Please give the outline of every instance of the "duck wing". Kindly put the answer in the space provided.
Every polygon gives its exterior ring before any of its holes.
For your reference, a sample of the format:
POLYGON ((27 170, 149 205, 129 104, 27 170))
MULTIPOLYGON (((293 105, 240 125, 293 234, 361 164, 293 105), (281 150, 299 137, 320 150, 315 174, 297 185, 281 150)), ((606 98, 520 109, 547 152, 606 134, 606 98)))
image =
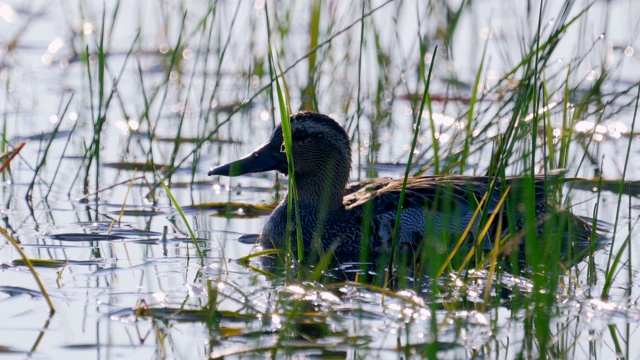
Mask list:
MULTIPOLYGON (((451 176, 428 176, 408 179, 400 216, 399 243, 416 244, 429 235, 446 234, 456 238, 462 235, 472 220, 470 231, 472 238, 478 235, 483 214, 490 214, 495 211, 502 195, 507 187, 511 188, 508 199, 516 201, 510 209, 517 209, 515 217, 503 216, 503 229, 507 228, 509 219, 516 219, 515 228, 519 229, 523 226, 524 200, 523 191, 527 190, 525 178, 514 177, 503 180, 497 179, 495 186, 491 186, 493 177, 473 176, 449 175, 451 176), (474 220, 473 216, 488 191, 487 200, 478 216, 474 220)), ((402 179, 376 179, 357 183, 348 190, 343 202, 347 211, 353 211, 364 217, 367 212, 371 218, 374 243, 390 245, 403 183, 402 179)), ((534 179, 534 192, 533 196, 536 216, 543 216, 547 206, 545 191, 545 178, 541 176, 534 179)), ((484 246, 489 250, 492 246, 488 239, 494 234, 491 230, 484 246)))
MULTIPOLYGON (((427 176, 408 179, 404 199, 403 208, 415 206, 421 207, 434 205, 446 199, 462 204, 467 203, 475 197, 478 203, 488 188, 488 178, 480 177, 448 176, 427 176)), ((361 206, 370 201, 374 202, 374 210, 376 214, 397 210, 403 183, 402 179, 375 179, 377 180, 359 182, 347 188, 347 194, 342 201, 347 209, 353 209, 361 206)))
MULTIPOLYGON (((444 176, 427 176, 408 179, 404 199, 403 208, 414 206, 420 207, 437 205, 438 208, 449 206, 446 202, 453 201, 460 205, 477 205, 488 190, 492 190, 488 197, 489 211, 492 212, 498 204, 501 195, 506 188, 510 186, 510 198, 520 197, 529 189, 525 187, 527 178, 521 177, 508 177, 503 182, 500 178, 496 179, 495 186, 490 189, 492 177, 480 176, 446 175, 444 176)), ((402 189, 402 179, 371 179, 348 184, 343 203, 348 210, 356 208, 370 201, 374 202, 375 214, 386 211, 396 211, 402 189)), ((556 176, 552 177, 535 176, 534 181, 534 192, 533 196, 535 204, 545 203, 547 199, 546 188, 549 184, 558 180, 556 176)))

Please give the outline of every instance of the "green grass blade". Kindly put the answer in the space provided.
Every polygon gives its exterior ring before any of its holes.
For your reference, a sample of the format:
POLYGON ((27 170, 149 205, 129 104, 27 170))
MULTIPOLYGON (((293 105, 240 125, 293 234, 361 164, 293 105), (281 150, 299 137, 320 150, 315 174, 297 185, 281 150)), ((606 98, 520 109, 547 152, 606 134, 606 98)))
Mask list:
POLYGON ((391 273, 393 266, 396 262, 396 249, 399 240, 398 238, 399 230, 401 225, 400 222, 405 194, 413 157, 419 135, 422 116, 427 98, 432 74, 435 63, 438 47, 436 46, 433 53, 432 61, 430 65, 428 73, 425 79, 425 84, 422 99, 419 110, 416 114, 414 135, 409 153, 409 157, 403 178, 403 182, 396 212, 395 222, 392 239, 391 252, 388 262, 387 271, 385 278, 385 287, 386 287, 391 276, 391 273))
MULTIPOLYGON (((162 180, 161 182, 170 200, 174 205, 187 229, 194 245, 197 253, 200 260, 201 266, 204 266, 204 255, 201 250, 198 244, 197 239, 189 223, 186 218, 186 217, 179 204, 176 200, 169 188, 167 184, 161 176, 155 171, 156 176, 162 180)), ((188 258, 188 251, 187 256, 188 258)))
POLYGON ((11 244, 17 251, 20 255, 22 259, 29 269, 39 287, 41 292, 47 303, 50 309, 50 313, 51 315, 55 313, 55 308, 48 294, 44 285, 40 279, 38 275, 36 270, 30 260, 24 252, 17 241, 9 234, 5 228, 0 227, 0 232, 11 244))

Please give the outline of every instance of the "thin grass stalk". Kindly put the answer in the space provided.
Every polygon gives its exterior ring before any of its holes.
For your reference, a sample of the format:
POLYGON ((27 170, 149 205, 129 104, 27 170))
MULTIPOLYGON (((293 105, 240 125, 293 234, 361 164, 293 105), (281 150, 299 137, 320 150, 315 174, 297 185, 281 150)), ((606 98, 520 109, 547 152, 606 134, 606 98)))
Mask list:
MULTIPOLYGON (((524 76, 514 97, 515 100, 510 123, 502 138, 504 143, 498 150, 493 157, 488 172, 489 175, 494 176, 496 175, 504 177, 508 162, 512 157, 518 137, 518 125, 527 115, 535 87, 532 86, 533 80, 537 82, 534 72, 538 73, 531 64, 534 59, 535 68, 538 69, 544 68, 556 47, 562 34, 566 31, 568 27, 586 13, 586 9, 580 12, 574 17, 567 21, 568 16, 575 1, 568 0, 562 7, 554 24, 554 28, 546 40, 541 42, 540 35, 536 36, 531 46, 532 50, 521 60, 521 62, 503 77, 505 81, 514 75, 524 66, 524 76)), ((540 14, 542 14, 543 3, 540 3, 540 14)), ((541 30, 536 33, 541 35, 541 30)), ((543 21, 539 17, 538 22, 543 21)), ((541 24, 537 27, 541 28, 541 24)))
MULTIPOLYGON (((362 67, 364 43, 364 35, 365 25, 364 21, 365 3, 366 0, 362 0, 361 9, 360 34, 358 54, 358 70, 356 92, 356 113, 355 115, 356 125, 354 133, 357 137, 357 143, 358 147, 357 156, 357 179, 360 180, 361 172, 361 153, 360 148, 361 144, 360 121, 362 114, 362 101, 361 97, 362 85, 362 67)), ((364 255, 363 253, 368 251, 361 251, 361 263, 368 261, 368 254, 364 255)), ((374 163, 372 163, 368 166, 372 169, 369 175, 372 175, 374 163)), ((365 218, 363 218, 363 223, 369 221, 365 218)), ((360 248, 366 249, 369 248, 364 246, 360 248)), ((363 241, 365 237, 363 233, 363 241)), ((370 239, 366 239, 367 243, 370 239)))
MULTIPOLYGON (((613 283, 614 274, 618 263, 620 254, 616 254, 616 261, 612 262, 613 251, 615 243, 619 220, 620 216, 620 212, 625 183, 626 176, 628 169, 629 162, 631 151, 631 146, 633 138, 633 134, 635 130, 635 126, 638 113, 638 109, 640 101, 640 83, 638 86, 638 90, 630 132, 622 175, 620 181, 614 226, 614 230, 611 241, 611 247, 612 251, 609 254, 607 262, 607 267, 605 271, 605 283, 603 287, 602 296, 604 298, 608 297, 609 292, 613 283)), ((621 253, 622 249, 618 252, 621 253)), ((627 240, 628 243, 629 236, 627 240)))
MULTIPOLYGON (((73 94, 68 100, 60 116, 58 122, 54 128, 48 141, 45 147, 42 152, 42 157, 36 167, 34 171, 33 178, 29 185, 26 198, 31 199, 32 194, 35 183, 38 177, 38 174, 40 170, 44 165, 46 161, 48 153, 55 139, 60 127, 62 123, 62 120, 66 114, 73 98, 73 94)), ((49 188, 50 190, 51 185, 50 183, 49 188)))
MULTIPOLYGON (((167 177, 172 174, 209 140, 208 139, 217 134, 220 128, 230 122, 234 115, 244 110, 259 96, 264 92, 272 88, 272 83, 292 70, 301 62, 305 60, 310 54, 331 43, 333 40, 364 20, 359 18, 323 41, 315 48, 306 53, 287 67, 279 74, 273 75, 270 82, 259 89, 252 95, 247 98, 243 103, 231 110, 225 120, 220 122, 208 133, 195 143, 193 148, 172 168, 165 173, 167 177)), ((372 16, 376 12, 395 0, 389 0, 379 6, 367 12, 364 17, 372 16)), ((156 181, 150 188, 150 192, 161 186, 160 181, 156 181)))
MULTIPOLYGON (((535 336, 541 349, 541 354, 548 354, 548 342, 551 336, 549 311, 555 291, 557 281, 549 278, 554 276, 552 268, 548 266, 550 262, 550 257, 546 256, 545 251, 549 246, 549 241, 556 240, 548 236, 543 236, 543 244, 537 244, 536 222, 536 206, 527 206, 524 214, 526 255, 534 268, 540 265, 544 265, 545 274, 534 272, 533 281, 534 285, 533 308, 535 327, 535 336)), ((525 170, 528 174, 525 181, 524 199, 526 204, 535 204, 535 171, 539 120, 544 84, 541 78, 542 76, 540 72, 543 68, 545 61, 541 53, 536 53, 534 57, 533 70, 533 83, 531 87, 533 97, 532 102, 533 117, 531 121, 531 127, 534 135, 531 139, 530 168, 525 170)), ((538 22, 535 42, 538 48, 542 32, 542 28, 544 4, 541 0, 538 13, 538 22)))
MULTIPOLYGON (((137 172, 137 168, 136 168, 132 177, 127 188, 117 220, 113 219, 108 229, 108 233, 110 233, 114 224, 117 222, 119 228, 121 225, 121 221, 125 211, 126 207, 127 200, 130 193, 130 191, 134 183, 136 176, 135 176, 137 172)), ((164 229, 163 239, 166 238, 166 225, 164 229)))
POLYGON ((476 72, 474 83, 472 88, 467 117, 466 133, 463 146, 460 162, 460 174, 464 173, 466 164, 469 154, 470 142, 473 136, 473 130, 472 123, 474 119, 475 106, 477 102, 477 96, 479 89, 482 72, 484 68, 484 63, 486 56, 487 49, 489 41, 487 39, 484 46, 480 64, 476 72))
POLYGON ((98 192, 99 188, 101 133, 107 118, 107 111, 116 92, 119 80, 122 76, 127 63, 130 56, 140 35, 138 31, 126 56, 122 67, 118 75, 113 81, 109 95, 105 98, 104 90, 105 84, 104 74, 107 67, 106 61, 107 53, 104 49, 105 19, 105 11, 103 8, 102 21, 102 27, 98 49, 98 107, 97 114, 95 111, 93 97, 93 88, 91 72, 91 64, 89 60, 89 50, 86 46, 87 70, 89 84, 91 113, 93 125, 93 139, 86 151, 85 156, 86 162, 85 176, 83 186, 83 191, 85 194, 89 193, 89 175, 94 158, 95 160, 95 191, 98 192))
POLYGON ((557 168, 562 169, 567 167, 569 155, 569 150, 572 137, 572 127, 569 120, 569 92, 570 86, 569 82, 571 73, 571 65, 567 69, 567 74, 565 78, 565 83, 563 101, 562 124, 562 129, 560 141, 558 160, 556 164, 555 164, 557 168))
MULTIPOLYGON (((307 78, 307 84, 302 93, 301 99, 302 99, 301 109, 308 110, 317 109, 317 99, 315 91, 315 84, 317 64, 317 52, 312 52, 307 59, 307 67, 308 71, 307 78)), ((320 24, 321 8, 322 1, 318 0, 314 0, 310 6, 309 38, 309 49, 316 48, 318 44, 320 24)))
MULTIPOLYGON (((632 264, 633 264, 632 257, 633 252, 632 249, 632 243, 630 240, 627 248, 628 250, 627 265, 628 263, 627 269, 627 273, 628 285, 625 292, 628 299, 630 299, 632 294, 633 284, 633 274, 634 270, 632 264)), ((628 207, 627 209, 628 213, 632 213, 632 196, 628 196, 628 207)), ((627 226, 628 226, 627 230, 628 234, 632 234, 633 227, 631 221, 629 221, 627 226)), ((631 305, 631 303, 628 304, 631 305)))
POLYGON ((117 17, 119 10, 121 1, 117 0, 115 6, 114 5, 114 10, 111 17, 111 25, 108 32, 108 44, 111 44, 112 35, 113 35, 116 24, 117 17))
MULTIPOLYGON (((51 185, 48 190, 44 197, 45 201, 49 197, 56 179, 59 172, 62 168, 62 163, 68 147, 71 142, 72 137, 78 124, 78 121, 75 121, 73 126, 68 135, 63 149, 62 150, 62 155, 61 155, 57 165, 55 166, 55 170, 51 180, 51 185)), ((62 122, 62 118, 60 118, 60 122, 62 122)), ((72 96, 73 98, 73 93, 72 96)))
MULTIPOLYGON (((92 121, 95 124, 96 120, 95 121, 96 115, 94 109, 93 99, 94 95, 93 84, 91 72, 91 65, 89 60, 89 51, 88 46, 84 48, 85 50, 87 61, 87 69, 89 88, 90 107, 91 111, 92 121)), ((92 154, 90 151, 93 141, 90 146, 85 146, 85 158, 87 162, 85 170, 85 176, 83 182, 83 193, 89 193, 89 177, 90 169, 92 161, 92 154)), ((95 125, 94 126, 94 132, 95 130, 95 125)), ((85 161, 83 158, 83 163, 85 161)), ((68 191, 71 192, 71 190, 68 191)))
POLYGON ((542 83, 542 94, 543 106, 541 110, 541 115, 543 115, 542 122, 543 129, 542 130, 542 144, 541 148, 542 152, 541 156, 542 168, 542 173, 546 174, 555 167, 556 159, 556 147, 554 143, 553 127, 551 121, 550 95, 548 90, 546 76, 542 83))
MULTIPOLYGON (((157 127, 160 122, 161 117, 164 106, 169 90, 170 79, 171 73, 178 63, 180 55, 180 51, 179 50, 182 45, 183 33, 187 15, 186 11, 183 14, 180 27, 181 30, 178 37, 177 42, 172 51, 170 60, 169 65, 166 71, 166 74, 163 80, 163 84, 164 90, 163 95, 160 101, 158 113, 156 117, 156 122, 153 127, 152 132, 155 136, 157 129, 157 127)), ((165 176, 169 178, 172 174, 172 171, 165 176)))
POLYGON ((502 224, 503 218, 502 214, 503 210, 501 207, 499 211, 500 215, 498 219, 498 223, 496 229, 496 233, 494 241, 494 249, 493 256, 490 257, 490 265, 485 286, 485 290, 481 310, 482 313, 485 313, 487 309, 486 307, 489 302, 490 297, 493 286, 493 281, 496 271, 498 260, 498 255, 500 251, 500 241, 499 237, 502 232, 502 224))
MULTIPOLYGON (((205 103, 205 96, 207 89, 207 85, 208 75, 207 68, 209 61, 211 49, 211 44, 213 41, 213 32, 217 11, 217 3, 214 3, 209 6, 208 12, 203 17, 200 23, 201 30, 203 34, 206 33, 206 46, 204 50, 203 63, 203 80, 199 91, 200 95, 199 101, 200 105, 200 109, 197 116, 205 121, 198 123, 198 134, 203 133, 209 121, 209 115, 213 110, 211 105, 216 94, 216 87, 215 83, 207 103, 205 103), (203 112, 206 108, 206 117, 203 112), (208 20, 210 16, 212 20, 208 20)), ((232 33, 233 25, 235 22, 235 15, 230 26, 228 38, 221 55, 223 58, 228 43, 232 33)), ((216 83, 218 83, 221 76, 220 66, 218 66, 218 71, 216 71, 216 83)), ((238 2, 238 9, 240 5, 240 2, 238 2)))
MULTIPOLYGON (((362 87, 362 68, 364 43, 365 19, 366 0, 362 0, 361 7, 361 20, 358 56, 358 71, 356 91, 356 124, 355 133, 359 139, 357 145, 359 150, 361 145, 360 136, 360 121, 362 114, 362 101, 361 97, 362 87)), ((361 236, 359 256, 360 270, 365 275, 368 267, 368 263, 370 259, 370 241, 373 213, 373 202, 369 201, 364 204, 364 208, 361 226, 361 236)), ((358 166, 357 179, 360 180, 361 172, 361 151, 357 151, 358 161, 358 166)), ((367 176, 373 177, 375 173, 373 158, 369 164, 370 170, 367 176)), ((373 144, 373 136, 371 136, 371 144, 373 144)))
POLYGON ((4 170, 6 169, 10 169, 9 165, 15 156, 17 156, 26 144, 26 143, 27 142, 23 141, 21 143, 14 147, 12 151, 5 153, 3 152, 2 158, 1 156, 0 158, 1 162, 2 162, 0 166, 0 173, 4 174, 4 170))
MULTIPOLYGON (((289 194, 292 196, 287 196, 287 229, 291 229, 291 221, 292 209, 295 216, 296 243, 298 259, 302 263, 304 260, 304 247, 299 210, 297 188, 295 180, 295 174, 292 151, 292 144, 290 120, 291 111, 286 83, 284 87, 285 93, 278 80, 275 81, 278 100, 285 152, 287 158, 288 172, 288 182, 289 194)), ((265 10, 267 22, 269 57, 270 67, 275 70, 276 64, 273 53, 267 5, 265 3, 265 10)), ((285 242, 287 249, 287 253, 291 254, 291 233, 287 230, 285 242)), ((278 62, 278 67, 282 75, 282 70, 278 62)), ((284 76, 281 78, 285 81, 284 76)))
MULTIPOLYGON (((171 202, 176 208, 180 216, 188 231, 191 239, 195 247, 197 253, 200 260, 200 265, 204 267, 204 255, 200 248, 198 244, 197 239, 186 217, 179 204, 176 200, 165 181, 161 181, 162 184, 171 202)), ((187 266, 190 257, 188 251, 186 252, 187 260, 187 266)), ((158 178, 162 179, 160 175, 156 170, 154 172, 158 178)))
MULTIPOLYGON (((598 180, 597 188, 598 190, 596 196, 595 206, 591 215, 592 219, 591 226, 591 239, 597 239, 597 221, 600 208, 601 201, 601 197, 603 185, 603 180, 601 176, 598 180)), ((588 257, 587 272, 587 284, 590 285, 588 289, 589 296, 591 296, 590 292, 597 279, 595 261, 594 255, 595 247, 593 245, 589 247, 588 257)))
MULTIPOLYGON (((448 267, 461 246, 467 238, 467 237, 475 223, 476 218, 481 211, 487 199, 490 195, 492 191, 487 191, 480 201, 477 205, 475 210, 472 216, 464 230, 462 234, 459 238, 456 244, 447 256, 447 257, 433 278, 439 278, 444 272, 447 267, 448 267)), ((479 236, 480 241, 483 237, 479 236)), ((473 251, 469 252, 472 253, 473 251)))
MULTIPOLYGON (((292 137, 290 121, 291 108, 290 107, 288 92, 284 91, 277 80, 276 89, 278 99, 285 152, 287 157, 288 173, 289 184, 288 182, 289 193, 293 196, 287 196, 288 205, 287 212, 287 229, 290 229, 291 213, 292 207, 294 212, 295 220, 296 240, 298 261, 304 262, 304 244, 302 234, 302 229, 298 201, 298 195, 295 177, 295 173, 292 150, 292 137)), ((291 244, 290 233, 287 230, 287 244, 291 244)), ((270 46, 271 61, 274 65, 273 53, 270 46)), ((283 88, 287 89, 286 82, 283 88)), ((284 77, 281 78, 284 82, 284 77)))
MULTIPOLYGON (((438 138, 436 137, 437 133, 435 122, 433 116, 433 111, 430 96, 427 95, 424 99, 428 110, 431 140, 433 151, 433 163, 434 175, 441 175, 440 164, 440 147, 438 138)), ((420 113, 419 115, 420 117, 424 114, 420 113)))
POLYGON ((401 224, 401 216, 403 208, 403 204, 414 152, 416 147, 418 138, 420 131, 420 126, 425 104, 427 101, 430 82, 437 54, 438 46, 435 46, 431 63, 425 81, 425 85, 419 110, 417 113, 415 121, 415 129, 408 160, 403 179, 403 182, 398 203, 393 231, 391 250, 387 266, 387 271, 385 276, 384 285, 385 289, 388 285, 388 282, 391 276, 391 272, 394 264, 396 264, 396 249, 399 240, 398 237, 401 224))
POLYGON ((11 244, 17 251, 20 255, 23 261, 29 269, 40 289, 40 290, 50 309, 50 315, 54 314, 56 310, 47 292, 45 287, 37 273, 37 272, 30 260, 21 248, 17 240, 16 240, 9 234, 5 228, 0 227, 0 232, 11 244))
MULTIPOLYGON (((2 127, 0 143, 0 153, 4 154, 7 150, 8 141, 7 140, 7 134, 8 114, 7 107, 10 85, 11 87, 10 76, 7 76, 5 83, 5 94, 3 103, 3 107, 4 111, 2 113, 2 127)), ((6 175, 4 171, 0 171, 2 177, 2 181, 6 181, 6 175)))
POLYGON ((70 259, 67 259, 63 265, 58 272, 58 274, 56 278, 56 284, 57 284, 59 289, 63 288, 62 287, 61 283, 60 285, 60 280, 62 279, 62 275, 65 270, 67 267, 70 261, 70 259))
MULTIPOLYGON (((239 12, 240 6, 243 2, 238 2, 234 15, 231 20, 229 29, 229 33, 225 42, 220 52, 219 56, 219 60, 217 66, 215 80, 207 106, 207 112, 205 116, 206 119, 209 119, 210 115, 213 110, 211 104, 217 94, 219 86, 222 76, 222 65, 224 61, 227 49, 232 39, 232 35, 234 26, 236 22, 237 16, 239 12)), ((212 12, 214 17, 217 12, 215 10, 212 12)), ((211 31, 213 27, 213 18, 212 20, 211 31)), ((203 88, 205 85, 207 83, 203 83, 203 88)), ((207 46, 207 52, 209 49, 207 46)), ((211 34, 209 37, 211 38, 211 34)))
POLYGON ((145 153, 147 163, 151 163, 153 158, 153 142, 154 134, 150 131, 153 127, 153 126, 149 117, 149 112, 151 105, 151 103, 146 91, 145 87, 143 71, 139 56, 136 56, 136 63, 138 71, 138 75, 140 83, 140 93, 142 96, 144 106, 144 110, 140 116, 139 116, 141 123, 146 121, 148 130, 147 133, 147 138, 149 142, 149 149, 145 153))
MULTIPOLYGON (((184 109, 181 111, 179 120, 174 139, 174 146, 170 158, 169 167, 172 168, 178 155, 181 143, 181 136, 189 102, 191 91, 193 85, 199 58, 200 56, 199 50, 196 54, 193 64, 191 76, 185 93, 184 104, 184 109)), ((176 53, 181 53, 180 49, 182 36, 184 29, 182 27, 178 39, 178 43, 174 52, 174 57, 176 53)), ((203 35, 201 33, 198 49, 199 49, 202 42, 203 35)), ((168 177, 169 183, 172 177, 168 177)), ((194 157, 197 155, 194 152, 194 157)), ((194 173, 192 172, 192 177, 194 173)), ((185 16, 186 18, 186 11, 185 16)))
MULTIPOLYGON (((502 195, 494 210, 491 214, 482 230, 479 234, 476 241, 473 245, 472 249, 468 253, 463 262, 458 269, 458 272, 461 272, 470 262, 475 253, 475 250, 480 244, 484 239, 494 221, 495 217, 503 211, 503 207, 511 188, 507 186, 507 188, 502 195)), ((492 251, 497 252, 500 246, 496 244, 492 251)), ((488 191, 487 194, 489 195, 492 191, 488 191)), ((496 236, 500 236, 498 232, 496 236)), ((490 187, 491 190, 494 187, 490 187)), ((493 257, 492 255, 489 256, 493 257)))
POLYGON ((103 106, 105 81, 104 76, 106 64, 106 53, 104 47, 106 6, 105 4, 103 7, 101 29, 99 43, 97 50, 98 54, 98 107, 96 121, 94 124, 94 138, 91 145, 90 151, 93 150, 90 155, 89 162, 87 166, 85 183, 87 183, 91 165, 91 161, 94 157, 96 161, 95 172, 95 191, 99 189, 100 162, 101 136, 103 125, 106 120, 106 114, 103 114, 103 106))
MULTIPOLYGON (((523 191, 525 203, 530 205, 535 204, 535 170, 539 121, 539 112, 541 100, 540 94, 542 85, 539 82, 541 76, 539 72, 543 59, 537 51, 534 56, 534 60, 532 68, 533 75, 532 82, 530 86, 532 99, 526 99, 527 102, 531 101, 532 111, 531 128, 532 134, 531 138, 530 159, 530 164, 524 164, 525 180, 524 184, 525 188, 523 191)), ((540 263, 541 259, 541 250, 536 241, 536 211, 535 206, 527 206, 524 213, 526 254, 530 259, 530 263, 536 265, 540 263)), ((541 0, 538 11, 538 17, 535 41, 534 46, 539 47, 542 30, 542 20, 544 13, 544 1, 541 0)), ((527 157, 524 158, 526 163, 527 157)))

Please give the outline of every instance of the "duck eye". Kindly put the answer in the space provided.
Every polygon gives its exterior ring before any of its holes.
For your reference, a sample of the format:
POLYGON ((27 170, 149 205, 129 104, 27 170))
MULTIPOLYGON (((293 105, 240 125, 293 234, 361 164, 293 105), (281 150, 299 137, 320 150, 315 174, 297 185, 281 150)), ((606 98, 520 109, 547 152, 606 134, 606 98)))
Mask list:
POLYGON ((285 145, 284 141, 281 145, 280 152, 282 153, 286 153, 285 145))

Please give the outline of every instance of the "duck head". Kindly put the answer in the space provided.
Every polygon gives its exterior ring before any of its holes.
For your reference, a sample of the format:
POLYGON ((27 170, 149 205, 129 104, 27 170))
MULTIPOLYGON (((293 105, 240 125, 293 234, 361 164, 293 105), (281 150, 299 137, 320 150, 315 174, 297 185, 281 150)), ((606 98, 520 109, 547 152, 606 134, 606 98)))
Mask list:
MULTIPOLYGON (((292 138, 292 152, 295 174, 298 185, 304 185, 305 181, 339 187, 342 192, 348 180, 351 163, 351 148, 347 133, 341 126, 328 116, 313 112, 304 111, 292 115, 290 119, 292 138)), ((251 153, 240 159, 214 168, 207 172, 209 176, 216 175, 233 176, 275 170, 288 176, 288 169, 281 124, 279 124, 272 133, 269 140, 251 153)))

